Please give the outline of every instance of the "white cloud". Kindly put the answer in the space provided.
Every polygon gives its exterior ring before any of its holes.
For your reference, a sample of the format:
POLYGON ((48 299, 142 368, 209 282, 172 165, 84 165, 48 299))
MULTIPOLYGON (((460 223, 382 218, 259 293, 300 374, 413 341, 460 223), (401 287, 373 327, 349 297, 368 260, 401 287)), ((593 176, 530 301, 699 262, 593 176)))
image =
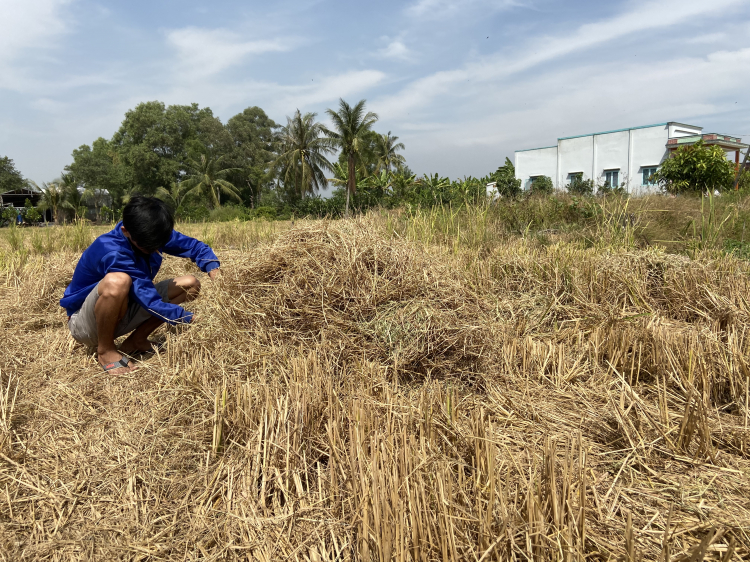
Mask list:
POLYGON ((685 43, 696 44, 708 44, 715 43, 724 42, 729 38, 727 33, 721 32, 713 33, 700 35, 693 37, 685 39, 685 43))
MULTIPOLYGON (((451 70, 441 71, 414 81, 400 92, 379 101, 388 113, 402 115, 413 109, 424 107, 434 98, 451 93, 458 94, 471 81, 474 88, 478 84, 495 83, 499 80, 532 68, 541 64, 575 52, 588 49, 633 34, 673 26, 687 20, 716 14, 733 6, 741 4, 740 0, 715 0, 710 5, 701 0, 659 0, 632 5, 630 10, 609 19, 582 25, 572 33, 557 37, 534 37, 533 45, 528 45, 511 54, 498 55, 451 70)), ((439 0, 423 0, 428 3, 439 0)))
POLYGON ((0 5, 0 52, 5 63, 16 58, 26 49, 49 45, 50 40, 68 30, 68 25, 63 18, 61 12, 63 7, 71 3, 71 0, 1 0, 0 5))
POLYGON ((246 80, 235 81, 210 80, 193 82, 177 83, 165 90, 152 90, 145 95, 142 91, 127 102, 132 105, 147 99, 160 99, 170 103, 189 103, 200 100, 202 106, 209 106, 218 114, 239 110, 247 104, 249 100, 262 107, 268 114, 273 116, 290 115, 298 108, 303 112, 317 110, 321 104, 335 104, 340 97, 364 96, 369 89, 383 82, 387 76, 378 70, 359 70, 318 77, 308 83, 282 84, 278 82, 246 80))
POLYGON ((381 49, 377 53, 379 57, 392 59, 407 60, 412 59, 412 53, 400 39, 395 39, 388 44, 385 48, 381 49))
POLYGON ((488 10, 499 10, 523 4, 517 0, 418 0, 406 8, 407 15, 418 18, 431 19, 440 19, 454 16, 476 8, 480 8, 488 10))
POLYGON ((401 120, 398 130, 409 151, 409 164, 416 171, 431 171, 454 176, 465 173, 483 174, 501 163, 505 156, 513 157, 514 150, 553 145, 558 137, 674 120, 710 127, 718 125, 719 132, 739 135, 750 126, 750 120, 730 120, 722 116, 736 110, 733 95, 740 95, 747 87, 747 78, 735 69, 750 65, 750 47, 730 51, 718 51, 702 57, 680 57, 653 62, 613 67, 609 62, 561 68, 542 74, 530 75, 504 87, 499 97, 493 89, 477 89, 462 105, 462 111, 448 120, 434 124, 431 131, 423 120, 414 127, 401 120), (560 87, 564 84, 575 84, 575 87, 560 87))
POLYGON ((208 29, 193 27, 183 28, 167 32, 168 43, 177 50, 182 68, 181 73, 187 68, 193 77, 202 77, 218 73, 225 69, 245 62, 249 56, 272 52, 281 52, 291 50, 293 46, 289 40, 244 40, 236 33, 223 29, 208 29))
POLYGON ((20 91, 27 89, 33 80, 29 78, 31 63, 35 56, 47 56, 45 52, 55 45, 59 37, 69 31, 70 24, 64 17, 63 9, 74 0, 26 0, 22 1, 0 0, 0 89, 20 91))

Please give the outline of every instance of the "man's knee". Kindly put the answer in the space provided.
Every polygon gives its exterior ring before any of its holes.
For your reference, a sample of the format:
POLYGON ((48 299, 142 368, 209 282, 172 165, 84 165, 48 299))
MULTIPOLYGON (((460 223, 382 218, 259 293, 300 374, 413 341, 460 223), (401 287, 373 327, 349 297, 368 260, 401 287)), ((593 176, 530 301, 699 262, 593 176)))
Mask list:
POLYGON ((128 294, 132 285, 132 279, 128 274, 120 272, 111 272, 106 275, 98 285, 98 292, 100 297, 115 297, 122 298, 127 297, 128 294))

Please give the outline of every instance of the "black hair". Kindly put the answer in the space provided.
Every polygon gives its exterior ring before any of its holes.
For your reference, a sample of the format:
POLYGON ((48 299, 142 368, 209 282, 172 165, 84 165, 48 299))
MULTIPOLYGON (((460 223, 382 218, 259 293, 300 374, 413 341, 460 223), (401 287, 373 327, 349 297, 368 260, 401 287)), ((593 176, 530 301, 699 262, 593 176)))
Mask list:
POLYGON ((167 204, 159 199, 153 197, 133 196, 123 210, 122 219, 123 226, 130 234, 133 241, 144 250, 151 252, 157 250, 166 244, 171 238, 174 226, 174 218, 171 210, 167 204))

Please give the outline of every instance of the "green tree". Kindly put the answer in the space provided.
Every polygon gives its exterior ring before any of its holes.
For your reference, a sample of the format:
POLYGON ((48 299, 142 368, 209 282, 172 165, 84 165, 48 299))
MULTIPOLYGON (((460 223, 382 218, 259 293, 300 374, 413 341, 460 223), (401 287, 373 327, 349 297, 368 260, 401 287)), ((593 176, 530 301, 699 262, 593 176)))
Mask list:
POLYGON ((378 119, 377 114, 365 111, 366 100, 360 100, 356 105, 352 106, 340 98, 339 111, 334 111, 328 108, 327 112, 333 123, 333 130, 326 130, 329 137, 341 151, 347 161, 348 178, 345 216, 349 217, 349 203, 350 195, 356 193, 356 176, 355 169, 359 160, 361 160, 371 127, 378 119))
POLYGON ((67 209, 72 215, 75 221, 84 218, 86 213, 86 206, 84 205, 82 193, 76 180, 72 174, 63 174, 62 178, 63 192, 63 197, 62 208, 67 209))
POLYGON ((220 198, 222 193, 241 203, 241 198, 236 187, 224 178, 230 173, 237 170, 224 166, 225 156, 215 157, 207 153, 200 153, 197 159, 189 156, 183 164, 187 171, 187 178, 180 183, 180 192, 186 197, 193 195, 202 196, 208 203, 209 208, 217 208, 221 206, 220 198))
POLYGON ((416 174, 400 172, 393 175, 391 181, 391 189, 393 201, 393 204, 399 204, 407 200, 410 194, 413 192, 416 180, 416 174))
POLYGON ((6 156, 0 158, 0 193, 22 189, 26 186, 25 181, 21 173, 16 168, 13 160, 6 156))
POLYGON ((661 168, 652 176, 652 181, 656 182, 666 191, 672 193, 697 192, 708 190, 712 192, 716 190, 722 191, 730 188, 734 180, 734 166, 727 158, 721 147, 714 145, 707 146, 700 140, 693 145, 686 146, 681 148, 662 164, 661 168))
POLYGON ((391 190, 392 176, 386 170, 382 170, 379 174, 374 174, 366 178, 360 185, 367 191, 368 200, 366 206, 368 207, 383 203, 385 199, 391 190))
POLYGON ((424 203, 431 204, 440 204, 448 201, 447 192, 451 184, 450 180, 446 177, 440 177, 437 173, 431 176, 426 174, 417 182, 418 190, 424 203))
POLYGON ((496 182, 496 189, 498 194, 503 197, 514 198, 520 195, 522 191, 521 186, 521 180, 515 178, 515 167, 508 157, 506 157, 504 165, 498 168, 490 177, 492 181, 496 182))
POLYGON ((199 108, 198 103, 187 106, 165 106, 163 102, 153 101, 140 104, 126 113, 125 118, 110 142, 121 163, 129 170, 130 186, 147 195, 154 194, 157 188, 180 180, 183 173, 182 163, 186 161, 190 150, 201 150, 201 146, 220 154, 231 147, 231 138, 213 115, 210 108, 199 108))
POLYGON ((278 155, 270 166, 277 172, 277 177, 281 179, 294 197, 301 198, 318 190, 326 185, 326 180, 324 170, 332 170, 333 166, 325 156, 332 152, 332 143, 325 135, 327 129, 320 123, 315 121, 316 113, 301 114, 298 108, 291 118, 287 116, 287 125, 282 127, 278 135, 278 155))
POLYGON ((155 196, 169 204, 175 212, 179 208, 184 198, 182 186, 174 181, 171 185, 169 190, 161 186, 157 188, 155 196))
POLYGON ((26 198, 24 203, 24 207, 21 212, 24 222, 31 225, 37 224, 42 219, 42 215, 39 210, 33 206, 30 200, 26 198))
POLYGON ((228 120, 226 127, 232 139, 232 148, 227 162, 239 170, 228 175, 227 179, 233 183, 239 190, 245 203, 251 208, 258 205, 263 188, 271 186, 270 176, 267 172, 270 164, 275 159, 275 130, 279 127, 260 107, 250 107, 228 120))
POLYGON ((398 150, 405 150, 405 146, 402 142, 397 142, 399 137, 391 135, 391 130, 386 134, 378 135, 375 147, 376 165, 376 171, 384 170, 389 174, 392 168, 397 169, 405 165, 405 159, 403 155, 398 154, 398 150))
POLYGON ((123 164, 120 154, 110 142, 101 137, 93 142, 91 146, 83 145, 73 151, 73 162, 66 166, 66 170, 86 192, 86 198, 92 200, 98 211, 110 196, 115 204, 120 203, 123 195, 132 185, 132 170, 123 164))
POLYGON ((60 212, 61 212, 64 199, 64 192, 61 180, 56 180, 48 183, 44 183, 41 190, 42 194, 38 207, 43 212, 50 210, 52 214, 53 222, 60 223, 60 212))

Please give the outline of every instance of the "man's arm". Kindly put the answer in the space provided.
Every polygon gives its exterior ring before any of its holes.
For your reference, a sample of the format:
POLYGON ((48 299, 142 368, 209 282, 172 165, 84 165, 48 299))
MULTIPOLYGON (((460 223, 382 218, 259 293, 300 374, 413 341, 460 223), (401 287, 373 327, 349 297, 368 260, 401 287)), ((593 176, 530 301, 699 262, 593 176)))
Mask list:
POLYGON ((118 253, 110 253, 102 259, 102 266, 104 273, 117 272, 125 273, 130 276, 132 281, 131 294, 138 304, 155 316, 173 325, 192 322, 193 313, 186 310, 179 305, 163 302, 161 297, 149 276, 137 268, 128 257, 118 253))
POLYGON ((172 236, 168 243, 163 247, 163 251, 168 254, 180 257, 191 259, 204 272, 208 273, 212 280, 216 277, 216 273, 211 274, 221 265, 218 258, 210 247, 204 243, 198 240, 173 230, 172 236))

